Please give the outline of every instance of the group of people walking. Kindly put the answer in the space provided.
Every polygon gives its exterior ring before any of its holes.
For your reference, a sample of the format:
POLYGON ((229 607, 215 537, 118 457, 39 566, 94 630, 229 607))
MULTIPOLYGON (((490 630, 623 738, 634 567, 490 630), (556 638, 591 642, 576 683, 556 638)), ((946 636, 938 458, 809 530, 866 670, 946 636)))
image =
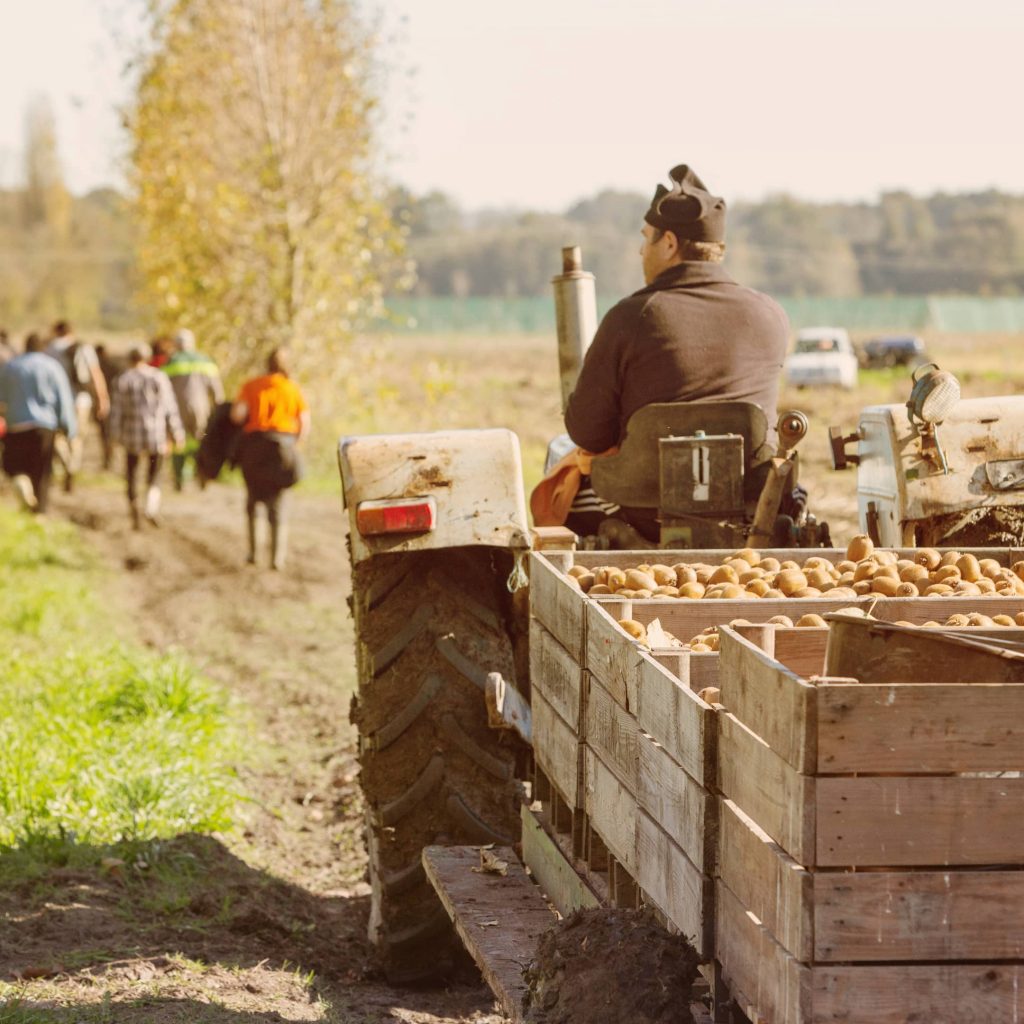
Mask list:
POLYGON ((125 449, 124 469, 130 518, 134 529, 142 529, 143 520, 159 526, 161 510, 160 479, 164 462, 170 453, 175 490, 182 490, 195 463, 201 487, 226 459, 240 466, 246 483, 247 561, 255 565, 257 552, 257 510, 260 503, 266 507, 270 536, 270 562, 274 569, 284 568, 287 547, 286 492, 302 475, 298 448, 310 429, 309 410, 301 391, 288 375, 286 351, 277 348, 268 359, 267 372, 244 383, 234 404, 227 405, 217 363, 197 350, 193 333, 181 328, 167 346, 132 345, 124 363, 76 338, 67 322, 57 322, 48 341, 37 334, 27 336, 22 354, 15 353, 5 332, 0 329, 0 439, 3 466, 25 508, 40 514, 47 510, 54 463, 63 467, 65 490, 71 491, 82 465, 83 435, 90 418, 98 424, 104 446, 104 467, 109 468, 112 444, 125 449), (210 442, 219 448, 219 458, 202 460, 202 446, 215 421, 220 424, 210 442), (140 466, 145 476, 144 498, 139 489, 140 466))

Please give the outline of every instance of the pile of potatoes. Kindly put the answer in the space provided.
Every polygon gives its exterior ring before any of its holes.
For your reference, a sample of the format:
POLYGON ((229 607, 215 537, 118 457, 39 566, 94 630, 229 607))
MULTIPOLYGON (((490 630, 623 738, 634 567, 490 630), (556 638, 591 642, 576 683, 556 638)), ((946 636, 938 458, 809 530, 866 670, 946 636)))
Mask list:
POLYGON ((1008 569, 995 560, 952 551, 943 553, 931 548, 918 549, 912 558, 898 558, 893 552, 875 549, 869 537, 859 534, 849 543, 845 560, 834 563, 821 556, 809 556, 802 562, 765 557, 750 548, 738 550, 716 566, 704 563, 642 564, 630 569, 572 566, 568 572, 570 582, 589 596, 614 595, 628 599, 699 599, 802 598, 911 597, 1024 596, 1024 560, 1008 569))
MULTIPOLYGON (((718 626, 707 626, 687 643, 682 642, 669 632, 662 630, 669 648, 676 648, 693 651, 698 653, 717 652, 719 648, 718 626)), ((796 621, 785 615, 776 615, 767 620, 768 624, 799 628, 824 627, 827 623, 821 615, 811 613, 799 617, 796 621)), ((637 620, 624 619, 618 621, 618 625, 631 636, 645 646, 652 647, 646 626, 637 620)), ((748 620, 739 618, 731 621, 729 626, 753 625, 748 620)), ((858 608, 844 610, 862 614, 858 608)))

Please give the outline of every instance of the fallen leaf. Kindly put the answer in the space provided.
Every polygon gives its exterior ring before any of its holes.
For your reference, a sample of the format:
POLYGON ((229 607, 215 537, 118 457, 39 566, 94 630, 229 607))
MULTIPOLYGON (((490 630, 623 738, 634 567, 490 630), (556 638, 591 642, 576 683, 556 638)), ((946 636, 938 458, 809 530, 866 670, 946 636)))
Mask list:
POLYGON ((499 858, 491 852, 491 847, 482 847, 480 850, 480 863, 479 867, 471 869, 475 872, 495 874, 502 876, 507 876, 508 870, 508 862, 499 858))

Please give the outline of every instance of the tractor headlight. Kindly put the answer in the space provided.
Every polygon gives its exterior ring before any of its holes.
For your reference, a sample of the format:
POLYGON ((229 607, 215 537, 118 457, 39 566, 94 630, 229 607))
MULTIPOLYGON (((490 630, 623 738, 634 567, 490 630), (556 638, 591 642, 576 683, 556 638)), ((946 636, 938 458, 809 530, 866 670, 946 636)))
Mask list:
POLYGON ((913 387, 907 406, 909 419, 912 424, 922 423, 930 425, 940 423, 945 419, 960 400, 961 392, 959 380, 950 372, 941 370, 934 362, 917 367, 912 375, 913 387))

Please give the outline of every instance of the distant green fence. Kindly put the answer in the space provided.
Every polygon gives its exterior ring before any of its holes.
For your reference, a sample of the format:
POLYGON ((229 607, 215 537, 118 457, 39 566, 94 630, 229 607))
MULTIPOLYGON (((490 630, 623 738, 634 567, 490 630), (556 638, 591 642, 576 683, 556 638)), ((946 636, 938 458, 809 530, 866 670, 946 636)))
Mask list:
MULTIPOLYGON (((917 331, 931 329, 947 332, 979 333, 983 332, 1024 333, 1024 298, 984 298, 933 296, 867 297, 854 298, 780 298, 795 328, 819 325, 842 326, 855 331, 890 330, 917 331)), ((450 297, 414 298, 405 297, 389 300, 390 319, 380 322, 375 329, 380 332, 419 333, 486 333, 554 333, 554 300, 544 297, 497 298, 483 297, 456 298, 450 297)), ((598 307, 601 315, 615 302, 614 298, 599 298, 598 307)))

